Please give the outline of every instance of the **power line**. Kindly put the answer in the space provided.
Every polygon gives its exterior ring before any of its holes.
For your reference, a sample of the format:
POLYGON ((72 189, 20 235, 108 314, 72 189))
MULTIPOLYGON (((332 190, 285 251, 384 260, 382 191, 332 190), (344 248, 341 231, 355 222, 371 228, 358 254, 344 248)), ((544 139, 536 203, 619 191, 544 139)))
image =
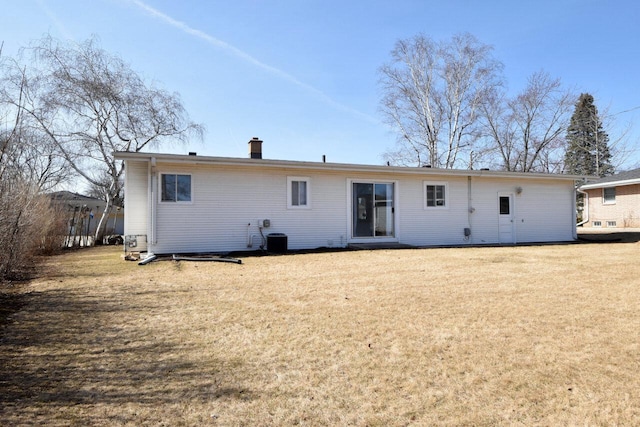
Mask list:
POLYGON ((638 106, 622 111, 621 111, 612 115, 613 116, 614 116, 625 113, 633 111, 640 109, 640 106, 638 106))

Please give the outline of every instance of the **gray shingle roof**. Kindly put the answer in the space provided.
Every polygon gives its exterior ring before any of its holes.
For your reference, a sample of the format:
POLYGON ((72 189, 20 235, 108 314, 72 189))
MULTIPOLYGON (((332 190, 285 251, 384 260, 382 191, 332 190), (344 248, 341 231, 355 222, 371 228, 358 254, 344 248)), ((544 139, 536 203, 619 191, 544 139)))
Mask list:
MULTIPOLYGON (((597 188, 603 186, 611 186, 610 184, 621 182, 632 181, 640 181, 640 168, 614 174, 613 175, 601 178, 597 180, 589 182, 582 187, 597 188)), ((629 182, 630 185, 634 182, 629 182)))
POLYGON ((51 199, 59 201, 71 201, 94 202, 99 202, 97 203, 103 202, 102 200, 87 196, 81 194, 68 191, 57 191, 50 194, 51 199))

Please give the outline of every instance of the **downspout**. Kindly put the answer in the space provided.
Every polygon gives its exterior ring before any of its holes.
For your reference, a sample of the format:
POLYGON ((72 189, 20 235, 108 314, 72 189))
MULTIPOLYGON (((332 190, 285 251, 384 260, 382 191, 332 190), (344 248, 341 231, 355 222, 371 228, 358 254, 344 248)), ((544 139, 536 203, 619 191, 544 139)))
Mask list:
POLYGON ((582 222, 576 224, 576 227, 579 226, 583 225, 588 222, 589 222, 589 200, 588 193, 579 189, 580 188, 576 188, 576 192, 577 192, 584 195, 584 200, 583 221, 580 221, 582 222))
POLYGON ((472 220, 472 215, 475 210, 472 205, 472 177, 468 175, 468 207, 467 211, 468 221, 468 227, 469 233, 465 232, 464 240, 472 244, 472 228, 471 224, 472 220))
POLYGON ((152 245, 156 245, 156 220, 157 202, 155 194, 156 172, 156 158, 152 156, 149 166, 149 184, 149 195, 150 213, 149 236, 149 240, 148 244, 152 245))

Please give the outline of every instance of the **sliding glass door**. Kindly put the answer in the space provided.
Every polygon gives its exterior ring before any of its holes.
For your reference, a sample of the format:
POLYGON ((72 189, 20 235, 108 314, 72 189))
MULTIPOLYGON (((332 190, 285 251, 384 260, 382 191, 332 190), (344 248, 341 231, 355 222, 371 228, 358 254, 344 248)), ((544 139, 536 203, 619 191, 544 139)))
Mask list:
POLYGON ((371 237, 394 237, 394 183, 374 183, 354 182, 352 185, 352 204, 353 208, 352 215, 352 237, 356 238, 371 237))

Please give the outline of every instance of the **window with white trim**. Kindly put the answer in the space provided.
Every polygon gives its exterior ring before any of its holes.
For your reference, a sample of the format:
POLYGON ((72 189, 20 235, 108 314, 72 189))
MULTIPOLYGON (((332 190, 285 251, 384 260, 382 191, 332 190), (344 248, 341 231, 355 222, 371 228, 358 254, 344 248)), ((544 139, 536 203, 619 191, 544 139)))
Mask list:
POLYGON ((606 204, 615 204, 616 191, 616 187, 610 187, 608 188, 603 188, 603 203, 606 204))
POLYGON ((600 221, 593 221, 593 223, 592 223, 594 227, 600 227, 602 226, 602 222, 600 221))
POLYGON ((293 209, 309 209, 311 205, 310 194, 310 178, 306 177, 287 177, 287 198, 288 208, 293 209))
POLYGON ((438 209, 447 208, 448 205, 447 202, 448 184, 445 182, 424 182, 424 205, 425 209, 438 209))
POLYGON ((191 179, 191 175, 183 174, 161 174, 161 202, 192 202, 191 179))
POLYGON ((617 222, 615 221, 607 221, 607 227, 617 227, 617 222))

